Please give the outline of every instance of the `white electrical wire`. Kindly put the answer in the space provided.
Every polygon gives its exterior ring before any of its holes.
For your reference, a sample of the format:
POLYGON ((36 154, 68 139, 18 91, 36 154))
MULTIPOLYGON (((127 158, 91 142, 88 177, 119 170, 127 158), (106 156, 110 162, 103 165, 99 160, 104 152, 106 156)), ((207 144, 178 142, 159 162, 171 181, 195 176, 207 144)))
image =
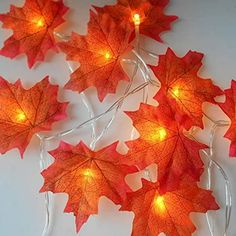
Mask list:
MULTIPOLYGON (((209 152, 207 155, 209 158, 209 162, 207 170, 208 176, 208 189, 211 190, 212 188, 212 170, 213 166, 215 166, 221 174, 223 176, 225 184, 225 227, 223 235, 227 236, 227 234, 230 222, 232 206, 232 196, 230 188, 230 182, 226 173, 222 167, 215 161, 214 160, 214 141, 216 133, 217 128, 227 126, 230 124, 227 122, 223 121, 219 120, 221 121, 213 121, 213 125, 210 132, 209 148, 209 152)), ((211 220, 210 219, 208 212, 206 215, 207 221, 211 235, 212 236, 214 236, 214 226, 211 220)))
MULTIPOLYGON (((52 205, 50 195, 51 195, 50 192, 46 192, 44 193, 45 209, 46 209, 45 222, 44 228, 42 234, 42 236, 48 236, 50 232, 51 221, 52 211, 52 205)), ((45 143, 44 142, 44 138, 41 136, 37 135, 40 140, 40 168, 41 172, 47 168, 49 163, 49 162, 44 156, 44 152, 45 148, 44 147, 45 143)))
MULTIPOLYGON (((217 169, 223 178, 224 179, 225 197, 225 225, 224 229, 223 236, 227 236, 228 231, 231 218, 232 204, 232 196, 229 179, 225 171, 218 162, 217 163, 214 159, 214 144, 216 132, 217 128, 222 127, 229 126, 229 122, 220 120, 219 121, 215 121, 205 114, 204 114, 213 124, 210 131, 209 146, 209 151, 203 150, 201 151, 208 157, 207 176, 207 188, 208 190, 212 190, 212 171, 213 167, 217 168, 217 169)), ((214 229, 214 225, 211 218, 210 217, 209 213, 207 211, 206 216, 207 222, 210 233, 211 236, 215 236, 214 229)), ((190 133, 190 137, 196 141, 197 141, 195 137, 190 133)))

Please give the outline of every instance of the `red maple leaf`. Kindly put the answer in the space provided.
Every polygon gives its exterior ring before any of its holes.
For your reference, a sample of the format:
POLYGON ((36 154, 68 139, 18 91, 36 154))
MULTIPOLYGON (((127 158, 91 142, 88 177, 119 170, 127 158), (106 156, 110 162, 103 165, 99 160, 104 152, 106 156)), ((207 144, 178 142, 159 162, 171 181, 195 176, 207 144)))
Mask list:
POLYGON ((171 23, 177 19, 177 16, 168 16, 164 14, 164 9, 169 2, 168 0, 163 0, 159 1, 155 0, 142 0, 144 1, 136 0, 118 0, 118 4, 114 5, 102 7, 94 7, 100 14, 105 13, 109 13, 115 20, 119 21, 124 20, 129 22, 134 31, 134 18, 137 13, 140 19, 140 23, 139 27, 140 29, 140 33, 150 37, 158 41, 162 42, 160 35, 163 32, 171 29, 171 23))
POLYGON ((161 194, 159 183, 153 183, 143 179, 142 180, 143 187, 138 191, 127 194, 127 199, 123 204, 121 208, 122 211, 133 211, 135 215, 133 225, 132 236, 156 236, 163 232, 167 236, 191 236, 196 229, 189 217, 189 214, 193 212, 198 212, 205 213, 209 210, 217 210, 219 208, 211 192, 200 188, 194 183, 187 183, 187 181, 181 183, 178 189, 174 189, 163 194, 161 194))
POLYGON ((232 80, 231 84, 231 88, 225 90, 226 101, 223 103, 219 103, 219 105, 221 108, 230 119, 231 120, 231 124, 229 128, 224 137, 228 138, 231 142, 230 147, 230 151, 229 153, 230 157, 236 157, 236 81, 232 80))
POLYGON ((199 155, 199 150, 207 147, 207 146, 190 139, 183 134, 183 130, 175 120, 175 114, 167 104, 160 105, 156 107, 145 104, 141 104, 140 109, 134 112, 126 112, 133 122, 133 124, 139 133, 140 137, 135 140, 127 142, 129 150, 124 160, 124 164, 135 165, 142 169, 155 162, 158 166, 158 178, 164 187, 168 188, 177 185, 179 181, 184 174, 188 174, 198 181, 203 169, 203 163, 199 155))
POLYGON ((10 13, 4 14, 0 14, 0 19, 3 23, 3 28, 9 29, 13 30, 13 35, 5 41, 4 46, 0 51, 1 56, 2 55, 10 58, 14 58, 19 55, 23 53, 27 54, 28 60, 28 64, 30 68, 38 61, 43 61, 45 56, 48 50, 52 48, 56 51, 56 43, 54 37, 53 32, 56 27, 60 25, 64 22, 62 16, 67 12, 68 8, 63 4, 63 0, 53 1, 55 0, 26 0, 23 7, 18 7, 11 5, 10 13))
POLYGON ((173 109, 178 114, 180 121, 184 128, 189 129, 193 126, 198 126, 203 128, 203 124, 202 119, 203 115, 202 106, 204 102, 208 102, 216 104, 214 99, 215 97, 223 94, 222 90, 217 86, 213 85, 212 81, 209 79, 203 79, 198 76, 198 72, 202 64, 203 54, 195 52, 190 51, 182 58, 177 57, 171 49, 168 49, 165 55, 160 56, 159 62, 159 66, 151 66, 152 71, 153 71, 157 78, 161 83, 161 88, 155 97, 156 100, 161 103, 169 103, 173 109))
POLYGON ((66 193, 70 196, 64 212, 73 212, 76 217, 76 221, 77 231, 79 231, 83 224, 88 220, 89 216, 98 212, 98 203, 101 196, 105 196, 111 200, 116 204, 120 204, 126 197, 126 193, 130 190, 124 179, 126 175, 137 171, 136 167, 130 167, 120 164, 120 162, 123 156, 116 152, 117 142, 107 147, 96 152, 91 151, 86 145, 81 142, 76 146, 72 146, 62 142, 57 150, 49 152, 55 158, 55 162, 46 170, 42 172, 42 174, 45 180, 44 186, 42 187, 41 192, 48 191, 55 193, 66 193))
POLYGON ((76 61, 80 63, 80 67, 71 75, 70 81, 66 84, 65 88, 80 92, 92 86, 97 88, 99 101, 102 101, 108 93, 115 93, 119 81, 124 80, 129 80, 121 65, 121 57, 125 51, 129 49, 130 28, 126 22, 117 23, 107 14, 97 15, 91 11, 90 14, 91 19, 88 25, 88 34, 85 36, 81 36, 75 33, 73 33, 69 42, 65 42, 59 43, 59 47, 67 54, 67 60, 76 61))
POLYGON ((0 102, 1 106, 0 111, 0 151, 2 154, 14 148, 18 148, 22 156, 33 135, 41 131, 46 131, 51 129, 51 125, 56 121, 60 121, 66 117, 65 111, 68 103, 58 103, 57 98, 58 86, 52 85, 49 82, 47 77, 43 80, 27 90, 22 87, 20 80, 13 84, 12 84, 0 77, 0 102))

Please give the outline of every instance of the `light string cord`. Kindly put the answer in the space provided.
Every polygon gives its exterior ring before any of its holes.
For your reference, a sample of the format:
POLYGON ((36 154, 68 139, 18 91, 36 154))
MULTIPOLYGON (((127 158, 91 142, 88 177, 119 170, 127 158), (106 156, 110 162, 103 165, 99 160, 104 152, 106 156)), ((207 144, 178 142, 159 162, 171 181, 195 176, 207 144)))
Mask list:
MULTIPOLYGON (((231 218, 232 204, 232 196, 229 179, 225 171, 221 165, 216 161, 214 159, 214 144, 217 128, 222 127, 229 126, 229 122, 221 120, 216 121, 210 118, 208 115, 204 114, 213 124, 210 131, 209 145, 208 143, 209 148, 208 151, 204 150, 201 150, 208 159, 207 174, 207 188, 208 190, 212 190, 212 173, 213 167, 216 167, 219 172, 223 178, 224 179, 225 197, 225 225, 224 229, 223 236, 227 236, 231 218)), ((209 213, 207 211, 206 216, 207 222, 210 233, 211 236, 214 236, 214 225, 211 218, 210 217, 209 213)), ((191 132, 187 134, 193 139, 198 142, 198 141, 193 135, 194 130, 191 132)))
MULTIPOLYGON (((52 208, 52 204, 51 200, 52 200, 50 196, 51 195, 50 192, 45 192, 44 194, 45 208, 46 212, 45 217, 45 223, 43 231, 41 235, 44 236, 45 236, 49 235, 51 226, 52 208)), ((38 139, 39 137, 40 143, 40 168, 41 172, 46 169, 49 164, 49 160, 46 159, 44 154, 45 150, 45 145, 44 138, 41 136, 37 134, 38 139)))
MULTIPOLYGON (((142 75, 144 82, 149 82, 150 80, 149 72, 149 68, 147 67, 145 62, 140 55, 141 48, 140 45, 140 32, 139 25, 135 25, 135 31, 137 39, 136 44, 137 51, 133 50, 134 55, 141 61, 145 68, 144 68, 145 70, 142 69, 140 63, 138 63, 138 65, 142 74, 142 75)), ((148 101, 148 100, 148 86, 144 88, 143 93, 143 101, 146 105, 148 101)), ((145 168, 144 171, 144 173, 146 177, 149 181, 152 181, 151 174, 148 168, 145 168)), ((133 126, 131 133, 130 140, 132 140, 134 139, 135 129, 133 126)), ((140 168, 137 166, 136 166, 139 170, 140 172, 140 168)))
MULTIPOLYGON (((210 119, 213 123, 210 133, 209 148, 209 153, 204 153, 208 156, 209 160, 207 169, 208 185, 208 189, 211 190, 212 188, 212 170, 214 165, 220 173, 224 179, 225 185, 225 223, 224 236, 227 236, 227 234, 229 227, 231 218, 232 204, 232 196, 229 178, 224 170, 220 165, 220 164, 215 161, 214 158, 215 153, 214 152, 214 143, 217 129, 221 127, 229 126, 229 122, 221 120, 217 121, 212 120, 208 117, 206 118, 210 119)), ((206 214, 207 221, 211 235, 213 236, 214 234, 214 225, 210 219, 209 213, 206 214)))

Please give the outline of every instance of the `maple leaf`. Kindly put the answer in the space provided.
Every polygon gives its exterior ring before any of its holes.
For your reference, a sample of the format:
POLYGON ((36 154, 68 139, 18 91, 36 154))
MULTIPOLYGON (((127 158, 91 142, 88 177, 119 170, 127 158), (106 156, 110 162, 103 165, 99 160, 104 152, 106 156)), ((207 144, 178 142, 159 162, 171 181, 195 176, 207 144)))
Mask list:
POLYGON ((134 112, 125 112, 132 119, 134 127, 136 128, 139 133, 140 137, 135 140, 126 142, 129 150, 124 161, 125 164, 132 165, 137 165, 140 169, 144 169, 149 165, 155 163, 158 165, 158 179, 166 189, 173 186, 177 185, 184 174, 189 174, 194 180, 198 180, 203 171, 203 163, 199 155, 199 150, 207 148, 207 146, 190 139, 184 135, 183 130, 175 120, 175 114, 167 104, 162 104, 156 107, 145 104, 141 104, 140 109, 134 112))
POLYGON ((193 212, 198 212, 205 213, 209 210, 217 210, 219 208, 213 196, 211 191, 205 190, 200 188, 194 183, 187 183, 187 181, 183 181, 180 185, 178 189, 174 189, 161 195, 159 183, 153 183, 146 180, 142 179, 142 183, 143 187, 135 192, 129 193, 127 195, 127 200, 124 201, 120 210, 125 211, 133 211, 135 215, 133 225, 132 236, 156 236, 163 232, 167 236, 191 236, 196 229, 189 217, 189 214, 193 212))
POLYGON ((231 120, 231 124, 228 130, 224 136, 225 137, 231 141, 229 154, 231 158, 232 157, 236 157, 236 81, 232 80, 231 84, 231 88, 225 90, 226 101, 223 103, 219 103, 219 105, 221 108, 230 119, 231 120))
POLYGON ((146 0, 142 1, 138 0, 118 0, 118 3, 115 5, 111 5, 103 7, 95 7, 98 13, 102 14, 105 13, 109 13, 114 19, 118 21, 123 20, 130 22, 130 24, 134 32, 134 17, 137 13, 140 18, 140 23, 139 28, 141 34, 148 36, 158 41, 162 42, 160 35, 163 32, 171 29, 171 23, 179 18, 176 16, 168 16, 164 14, 164 9, 169 2, 169 1, 165 0, 161 1, 153 0, 146 0))
POLYGON ((70 81, 66 84, 65 88, 80 92, 92 86, 97 88, 99 101, 102 101, 108 93, 115 93, 119 81, 124 80, 128 81, 129 78, 121 67, 121 57, 129 48, 130 28, 126 22, 116 23, 108 14, 98 15, 91 11, 90 12, 90 16, 91 18, 88 24, 88 34, 84 37, 73 32, 69 42, 58 43, 61 50, 67 54, 67 60, 70 60, 80 62, 80 66, 71 76, 70 81))
POLYGON ((6 152, 14 148, 18 148, 22 157, 26 148, 30 141, 33 135, 41 131, 47 131, 51 129, 51 125, 56 121, 60 121, 66 117, 65 111, 68 104, 66 103, 58 103, 57 98, 58 86, 52 85, 49 82, 47 77, 43 80, 27 90, 22 87, 20 80, 13 84, 12 84, 0 77, 0 105, 1 103, 0 112, 0 153, 4 154, 6 152))
POLYGON ((131 167, 120 164, 122 157, 123 156, 116 152, 117 142, 107 147, 96 152, 91 151, 86 145, 81 142, 76 146, 72 146, 63 142, 62 142, 57 150, 49 152, 55 158, 55 162, 46 170, 42 172, 45 181, 44 185, 40 191, 42 192, 46 191, 50 191, 54 193, 66 193, 70 196, 64 212, 73 212, 76 217, 77 232, 88 219, 91 214, 97 214, 98 210, 98 203, 101 196, 105 196, 111 200, 116 204, 120 204, 126 197, 126 193, 130 190, 124 179, 126 175, 137 171, 136 167, 131 167))
POLYGON ((177 57, 171 49, 168 49, 165 55, 160 56, 159 62, 159 66, 150 66, 157 78, 161 83, 161 88, 157 94, 154 98, 160 103, 164 103, 168 102, 176 112, 179 116, 179 120, 180 120, 184 128, 188 130, 193 126, 198 126, 203 128, 203 124, 202 119, 203 115, 202 106, 204 102, 208 102, 216 104, 214 99, 215 97, 223 94, 222 90, 217 86, 213 85, 212 81, 209 79, 203 79, 198 76, 198 72, 202 65, 203 54, 196 52, 189 51, 186 55, 182 58, 177 57))
POLYGON ((23 7, 17 7, 11 4, 10 12, 6 14, 0 14, 0 19, 3 23, 3 28, 9 29, 13 30, 13 35, 6 40, 3 47, 0 51, 1 55, 8 57, 12 59, 21 54, 24 53, 27 55, 28 60, 28 64, 30 68, 38 61, 43 61, 46 54, 48 50, 52 48, 56 51, 56 44, 53 33, 54 29, 63 23, 64 21, 62 17, 67 12, 68 8, 63 4, 63 0, 54 1, 52 0, 26 0, 23 7))

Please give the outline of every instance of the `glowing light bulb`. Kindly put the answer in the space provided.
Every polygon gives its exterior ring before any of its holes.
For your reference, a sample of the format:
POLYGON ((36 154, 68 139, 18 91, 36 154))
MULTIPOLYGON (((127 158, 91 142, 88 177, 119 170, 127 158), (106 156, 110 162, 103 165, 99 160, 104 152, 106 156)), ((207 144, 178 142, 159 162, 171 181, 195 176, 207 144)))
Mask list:
POLYGON ((140 15, 136 13, 136 14, 133 15, 133 20, 134 24, 138 26, 139 24, 140 26, 141 20, 140 15))
POLYGON ((109 52, 106 52, 105 55, 104 55, 107 60, 111 58, 111 56, 109 52))
POLYGON ((173 89, 172 87, 172 92, 175 98, 176 96, 178 98, 180 95, 180 91, 179 87, 174 87, 173 89))
POLYGON ((24 122, 27 118, 25 114, 22 110, 17 110, 16 118, 17 122, 24 122))
POLYGON ((43 27, 45 24, 45 22, 43 18, 39 19, 37 19, 32 22, 38 27, 43 27))
POLYGON ((161 141, 165 140, 166 136, 167 136, 167 132, 165 128, 161 127, 160 127, 156 129, 155 129, 151 135, 152 142, 153 141, 161 141))
POLYGON ((164 128, 160 128, 159 131, 159 137, 160 141, 163 141, 166 137, 167 133, 165 129, 164 128))
POLYGON ((165 202, 165 200, 163 196, 158 195, 158 197, 157 195, 154 199, 154 204, 155 210, 159 213, 164 213, 166 209, 165 202))
POLYGON ((94 177, 94 174, 92 170, 90 169, 86 169, 83 171, 83 175, 87 178, 94 177))

